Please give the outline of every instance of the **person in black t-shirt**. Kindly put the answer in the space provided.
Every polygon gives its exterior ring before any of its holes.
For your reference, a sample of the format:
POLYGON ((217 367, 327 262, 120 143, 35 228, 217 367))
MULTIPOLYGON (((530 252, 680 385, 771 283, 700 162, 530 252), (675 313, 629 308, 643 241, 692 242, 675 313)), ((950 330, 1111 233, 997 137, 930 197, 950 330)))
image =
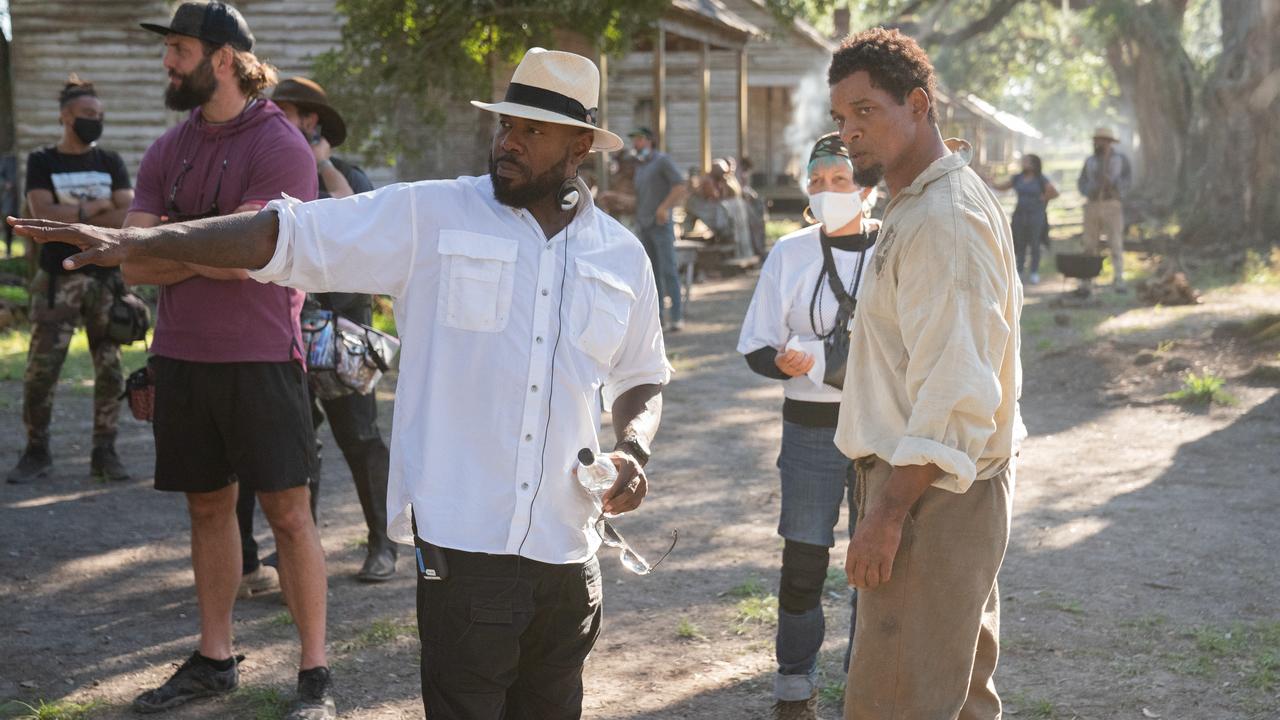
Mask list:
MULTIPOLYGON (((27 448, 7 477, 9 483, 28 483, 46 476, 52 464, 49 440, 53 393, 74 332, 81 323, 85 324, 95 372, 93 448, 91 456, 91 474, 104 479, 125 480, 130 477, 114 450, 120 399, 124 384, 119 346, 105 337, 109 310, 115 294, 124 284, 118 269, 65 271, 60 263, 76 251, 73 245, 49 244, 40 248, 39 269, 31 285, 33 329, 24 381, 23 417, 28 436, 27 448)), ((32 152, 27 158, 27 201, 33 217, 119 228, 134 197, 128 173, 120 155, 95 146, 103 128, 103 106, 92 85, 72 75, 60 94, 61 140, 55 145, 32 152)))

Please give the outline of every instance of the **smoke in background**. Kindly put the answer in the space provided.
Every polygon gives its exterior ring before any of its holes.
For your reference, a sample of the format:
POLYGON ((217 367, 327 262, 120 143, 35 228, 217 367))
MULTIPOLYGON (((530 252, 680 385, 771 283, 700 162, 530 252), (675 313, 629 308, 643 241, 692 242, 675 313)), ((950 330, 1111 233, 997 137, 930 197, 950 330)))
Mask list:
POLYGON ((788 152, 785 172, 797 180, 802 189, 806 180, 803 176, 808 156, 818 137, 835 129, 830 116, 830 97, 826 77, 826 67, 824 63, 805 75, 792 95, 792 111, 790 121, 784 132, 784 140, 788 152))

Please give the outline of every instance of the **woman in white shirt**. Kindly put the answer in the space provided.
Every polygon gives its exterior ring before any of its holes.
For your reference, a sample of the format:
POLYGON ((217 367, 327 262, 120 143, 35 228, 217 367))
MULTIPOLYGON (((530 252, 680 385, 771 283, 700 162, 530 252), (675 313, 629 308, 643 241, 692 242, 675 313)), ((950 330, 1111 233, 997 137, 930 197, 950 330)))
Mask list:
POLYGON ((826 381, 842 385, 846 343, 836 343, 839 332, 846 334, 864 272, 869 271, 878 222, 867 218, 862 208, 873 208, 878 174, 856 175, 847 150, 836 132, 820 138, 813 149, 807 169, 810 206, 805 216, 818 222, 779 239, 767 257, 743 325, 738 346, 754 372, 784 382, 783 437, 779 460, 782 506, 778 532, 785 539, 779 596, 779 619, 776 642, 775 718, 813 718, 816 709, 817 661, 825 630, 821 598, 842 500, 849 497, 851 535, 856 515, 852 490, 852 463, 834 445, 841 390, 826 381), (826 345, 833 345, 832 368, 826 367, 826 345))

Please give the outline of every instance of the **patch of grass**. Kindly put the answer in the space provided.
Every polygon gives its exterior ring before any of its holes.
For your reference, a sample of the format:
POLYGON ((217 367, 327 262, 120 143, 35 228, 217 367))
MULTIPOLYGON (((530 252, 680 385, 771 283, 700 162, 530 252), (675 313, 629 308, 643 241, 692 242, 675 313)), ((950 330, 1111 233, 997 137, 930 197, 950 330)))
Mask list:
POLYGON ((1178 390, 1163 396, 1167 400, 1185 405, 1198 406, 1204 406, 1214 403, 1225 405, 1234 405, 1239 401, 1232 395, 1224 390, 1225 380, 1210 371, 1206 371, 1200 375, 1190 371, 1184 379, 1183 387, 1178 390))
POLYGON ((1084 615, 1085 611, 1079 600, 1069 598, 1055 597, 1051 597, 1048 601, 1048 606, 1055 610, 1069 614, 1076 615, 1084 615))
MULTIPOLYGON (((62 387, 69 387, 75 392, 91 394, 94 374, 92 361, 84 328, 80 328, 74 335, 61 372, 59 383, 62 387)), ((30 341, 30 328, 13 329, 0 333, 0 380, 21 380, 25 372, 30 341)), ((125 376, 146 363, 147 353, 142 342, 122 348, 122 371, 125 376)), ((148 344, 152 340, 149 333, 148 344)))
POLYGON ((699 627, 687 618, 681 618, 677 624, 676 633, 678 638, 690 640, 701 640, 706 639, 699 627))
POLYGON ((12 708, 8 707, 3 709, 19 713, 13 716, 14 720, 84 720, 91 717, 94 712, 103 707, 103 703, 97 700, 81 703, 65 700, 48 703, 42 699, 36 707, 22 702, 16 702, 12 708))
POLYGON ((1165 354, 1171 351, 1176 346, 1177 342, 1171 339, 1169 340, 1163 340, 1158 343, 1154 352, 1157 354, 1165 354))
POLYGON ((830 705, 840 705, 843 703, 846 684, 845 680, 825 684, 819 691, 820 702, 830 705))
POLYGON ((282 720, 289 709, 289 702, 286 696, 275 688, 253 687, 244 687, 236 692, 235 696, 244 700, 254 720, 282 720))
POLYGON ((785 219, 767 220, 765 229, 766 237, 766 247, 770 247, 781 237, 797 230, 804 226, 802 223, 796 220, 785 219))
POLYGON ((757 577, 751 577, 742 583, 728 590, 724 594, 732 597, 745 598, 762 596, 766 594, 762 581, 757 577))
POLYGON ((1273 285, 1280 284, 1280 248, 1273 248, 1267 258, 1253 248, 1247 251, 1240 273, 1241 280, 1245 283, 1250 284, 1273 285))
POLYGON ((358 550, 367 548, 368 544, 367 536, 361 536, 350 540, 347 544, 349 549, 358 550))
POLYGON ((778 617, 778 601, 776 597, 771 595, 745 597, 735 605, 736 633, 741 634, 745 633, 751 625, 771 626, 776 625, 778 617))
POLYGON ((1051 349, 1054 345, 1053 339, 1048 338, 1043 338, 1038 341, 1037 342, 1035 347, 1038 352, 1045 352, 1051 349))
POLYGON ((294 626, 294 620, 289 610, 283 610, 268 619, 267 624, 274 627, 279 627, 294 626))
POLYGON ((0 285, 0 300, 6 301, 21 307, 26 307, 29 303, 29 294, 26 288, 22 286, 4 285, 0 285))
POLYGON ((1055 717, 1056 712, 1056 708, 1053 702, 1047 699, 1043 699, 1034 700, 1027 710, 1030 717, 1045 720, 1050 720, 1055 717))
POLYGON ((412 636, 416 631, 416 625, 392 619, 375 620, 368 628, 343 645, 343 649, 349 651, 384 645, 403 637, 412 636))
POLYGON ((828 567, 824 584, 824 590, 833 593, 844 593, 848 588, 848 579, 846 574, 842 565, 828 567))

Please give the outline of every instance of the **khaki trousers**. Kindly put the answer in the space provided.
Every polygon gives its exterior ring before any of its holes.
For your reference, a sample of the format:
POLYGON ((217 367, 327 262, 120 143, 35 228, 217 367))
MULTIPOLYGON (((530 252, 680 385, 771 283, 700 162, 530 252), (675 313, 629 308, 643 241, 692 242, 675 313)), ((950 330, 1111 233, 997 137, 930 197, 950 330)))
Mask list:
POLYGON ((1118 200, 1099 200, 1086 202, 1084 206, 1083 225, 1083 241, 1085 253, 1097 254, 1101 238, 1105 236, 1111 252, 1115 285, 1123 287, 1123 260, 1124 222, 1122 201, 1118 200))
MULTIPOLYGON (((1002 707, 992 679, 998 659, 999 629, 999 593, 996 580, 1008 542, 1015 470, 1011 464, 994 477, 976 481, 964 495, 929 487, 906 519, 890 582, 874 589, 859 591, 855 632, 845 702, 845 720, 999 720, 1002 707)), ((863 498, 880 493, 890 477, 891 465, 877 457, 857 460, 858 508, 866 507, 863 498)))

